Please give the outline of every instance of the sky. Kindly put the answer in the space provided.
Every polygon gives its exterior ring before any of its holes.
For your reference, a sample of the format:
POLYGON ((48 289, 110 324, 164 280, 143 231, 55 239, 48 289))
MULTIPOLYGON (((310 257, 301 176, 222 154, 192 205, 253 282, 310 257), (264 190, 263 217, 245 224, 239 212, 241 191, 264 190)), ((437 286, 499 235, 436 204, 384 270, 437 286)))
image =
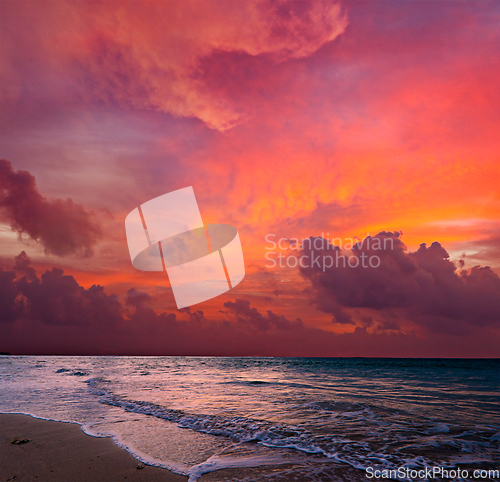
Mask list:
POLYGON ((232 1, 0 1, 0 352, 35 354, 283 356, 491 357, 500 357, 500 3, 493 1, 232 1), (244 280, 224 295, 178 310, 166 272, 140 272, 131 265, 123 221, 129 212, 149 199, 192 185, 204 223, 229 223, 238 229, 247 271, 244 280))

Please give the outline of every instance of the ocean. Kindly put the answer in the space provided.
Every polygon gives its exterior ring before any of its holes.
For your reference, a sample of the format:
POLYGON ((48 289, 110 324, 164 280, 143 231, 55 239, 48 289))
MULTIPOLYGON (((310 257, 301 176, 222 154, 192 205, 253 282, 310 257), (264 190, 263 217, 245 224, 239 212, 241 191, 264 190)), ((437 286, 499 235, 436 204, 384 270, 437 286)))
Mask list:
MULTIPOLYGON (((463 468, 467 470, 500 468, 500 360, 477 359, 287 358, 148 357, 0 356, 0 413, 23 413, 50 420, 77 422, 87 434, 94 436, 112 436, 116 444, 126 449, 141 461, 186 475, 194 482, 204 473, 223 468, 240 467, 246 482, 265 480, 270 481, 367 480, 367 470, 408 468, 415 470, 427 467, 463 468)), ((414 480, 408 472, 400 480, 414 480)))

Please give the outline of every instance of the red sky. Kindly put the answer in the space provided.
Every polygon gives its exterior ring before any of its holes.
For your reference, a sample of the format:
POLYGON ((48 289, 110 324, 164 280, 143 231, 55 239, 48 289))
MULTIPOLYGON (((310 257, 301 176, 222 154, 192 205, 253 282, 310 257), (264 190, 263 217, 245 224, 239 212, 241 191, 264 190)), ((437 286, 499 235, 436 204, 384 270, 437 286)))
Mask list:
POLYGON ((0 260, 2 283, 0 298, 0 351, 19 353, 95 353, 371 356, 499 356, 500 336, 500 55, 499 2, 373 2, 293 1, 76 2, 62 1, 0 1, 0 124, 0 168, 0 260), (123 218, 138 205, 157 196, 192 185, 205 223, 228 223, 238 227, 245 257, 246 279, 229 293, 179 312, 165 274, 139 272, 130 265, 123 218), (266 234, 284 237, 372 238, 381 232, 402 232, 395 250, 384 254, 380 269, 315 271, 266 267, 266 234), (13 259, 25 250, 36 273, 26 269, 26 258, 13 259))

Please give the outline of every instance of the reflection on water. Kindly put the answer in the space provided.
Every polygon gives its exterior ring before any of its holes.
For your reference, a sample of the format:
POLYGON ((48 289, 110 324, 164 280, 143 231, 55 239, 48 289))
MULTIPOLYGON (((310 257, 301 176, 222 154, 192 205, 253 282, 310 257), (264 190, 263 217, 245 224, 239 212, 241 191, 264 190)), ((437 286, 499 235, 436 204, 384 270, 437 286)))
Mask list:
POLYGON ((485 466, 499 461, 500 429, 498 419, 500 364, 499 360, 439 360, 258 358, 138 357, 0 357, 0 409, 5 412, 23 412, 50 419, 75 421, 83 425, 88 433, 112 436, 143 460, 170 468, 180 473, 196 475, 210 468, 281 464, 283 471, 317 471, 320 463, 335 463, 360 469, 369 466, 396 467, 403 464, 418 467, 441 463, 485 466))

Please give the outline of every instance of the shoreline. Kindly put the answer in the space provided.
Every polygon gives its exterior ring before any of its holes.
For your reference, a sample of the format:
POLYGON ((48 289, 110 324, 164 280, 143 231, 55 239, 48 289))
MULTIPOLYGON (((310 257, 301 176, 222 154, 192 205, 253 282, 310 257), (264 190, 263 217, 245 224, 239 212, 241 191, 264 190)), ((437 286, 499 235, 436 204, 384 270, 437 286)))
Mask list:
POLYGON ((116 481, 188 482, 188 477, 176 474, 166 469, 143 464, 126 451, 115 444, 111 437, 95 437, 85 434, 78 423, 54 421, 35 418, 30 415, 0 413, 0 481, 59 481, 63 482, 116 481))
MULTIPOLYGON (((15 482, 111 482, 119 481, 134 482, 189 482, 188 476, 177 474, 165 468, 148 465, 135 458, 132 454, 116 444, 111 437, 96 437, 86 434, 78 423, 48 420, 21 413, 0 413, 0 481, 15 482)), ((265 465, 256 467, 223 468, 201 475, 198 482, 218 482, 236 481, 261 475, 270 477, 278 466, 265 465)), ((344 480, 355 481, 365 480, 360 471, 344 466, 334 465, 327 474, 328 480, 340 481, 344 480)), ((279 464, 280 471, 298 467, 294 462, 289 464, 279 464)), ((287 480, 288 476, 282 473, 278 480, 287 480)), ((299 480, 289 472, 289 481, 299 480)))

